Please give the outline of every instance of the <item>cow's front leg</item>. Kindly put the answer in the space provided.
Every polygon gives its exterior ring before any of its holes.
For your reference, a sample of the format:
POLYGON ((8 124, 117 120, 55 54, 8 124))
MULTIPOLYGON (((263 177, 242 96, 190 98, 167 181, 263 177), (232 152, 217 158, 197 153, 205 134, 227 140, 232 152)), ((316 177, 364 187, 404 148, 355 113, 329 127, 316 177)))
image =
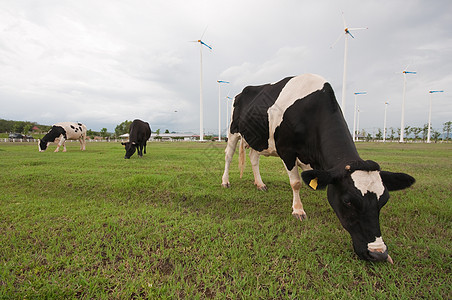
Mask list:
POLYGON ((238 142, 240 138, 240 136, 238 133, 234 134, 229 133, 228 136, 228 142, 225 151, 225 168, 224 173, 222 177, 222 186, 226 188, 230 188, 229 176, 229 172, 230 164, 232 160, 238 142))
POLYGON ((65 140, 63 143, 63 152, 66 152, 67 150, 65 144, 65 140))
POLYGON ((249 155, 252 167, 254 178, 254 183, 257 187, 258 190, 266 191, 267 190, 267 186, 263 183, 260 173, 259 168, 259 160, 260 156, 258 152, 254 149, 250 149, 250 151, 249 155))
POLYGON ((85 150, 86 141, 83 137, 79 139, 80 143, 80 150, 83 151, 85 150))
MULTIPOLYGON (((59 152, 59 148, 63 145, 64 145, 65 142, 65 139, 62 134, 59 139, 59 141, 57 145, 57 147, 54 152, 59 152)), ((66 150, 65 145, 64 147, 64 151, 62 152, 66 152, 66 150)))
POLYGON ((293 210, 292 215, 297 219, 301 221, 307 218, 307 216, 303 208, 299 193, 302 184, 300 176, 297 165, 295 163, 295 166, 290 170, 286 169, 289 176, 290 182, 291 188, 292 186, 293 196, 293 204, 292 206, 293 210))

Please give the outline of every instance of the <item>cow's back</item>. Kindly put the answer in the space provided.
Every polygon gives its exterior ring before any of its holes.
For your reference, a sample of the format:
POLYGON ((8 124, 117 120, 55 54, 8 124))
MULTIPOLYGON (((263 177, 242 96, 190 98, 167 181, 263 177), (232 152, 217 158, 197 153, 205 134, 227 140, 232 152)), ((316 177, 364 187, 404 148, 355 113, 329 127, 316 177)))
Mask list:
POLYGON ((81 138, 85 138, 86 136, 87 129, 85 125, 81 123, 77 122, 60 122, 53 125, 55 127, 60 127, 64 129, 65 133, 65 138, 69 140, 77 140, 81 138))
POLYGON ((130 127, 129 140, 130 142, 134 142, 138 144, 143 144, 149 139, 151 135, 151 131, 150 127, 148 123, 138 119, 137 119, 132 122, 132 123, 130 127))
POLYGON ((240 133, 251 147, 257 151, 261 151, 268 149, 269 129, 269 122, 267 112, 270 107, 273 106, 279 95, 286 84, 292 77, 288 77, 276 83, 257 86, 247 86, 240 94, 235 97, 230 132, 233 133, 240 133))

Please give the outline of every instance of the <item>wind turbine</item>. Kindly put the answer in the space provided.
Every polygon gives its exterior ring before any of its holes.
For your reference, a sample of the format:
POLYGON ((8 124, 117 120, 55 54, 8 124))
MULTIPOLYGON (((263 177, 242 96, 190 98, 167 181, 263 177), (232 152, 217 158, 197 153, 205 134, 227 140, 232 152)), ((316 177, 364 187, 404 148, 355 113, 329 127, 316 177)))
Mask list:
POLYGON ((365 95, 368 93, 366 92, 355 92, 354 95, 355 95, 354 110, 354 115, 353 132, 353 141, 356 141, 355 135, 356 133, 356 122, 357 106, 357 95, 365 95))
POLYGON ((405 104, 406 86, 406 74, 417 74, 417 72, 409 71, 405 70, 409 67, 407 66, 403 72, 404 81, 403 82, 403 94, 402 105, 401 120, 400 141, 398 142, 404 142, 404 138, 403 140, 404 134, 404 119, 405 111, 404 113, 405 108, 405 104))
POLYGON ((344 58, 344 62, 343 79, 342 94, 341 107, 343 115, 345 116, 345 107, 346 89, 346 85, 347 63, 348 41, 349 36, 353 38, 354 38, 350 31, 368 29, 367 27, 357 28, 348 28, 348 27, 345 20, 344 12, 342 12, 342 16, 344 27, 344 33, 340 34, 336 41, 335 41, 331 47, 332 48, 342 37, 345 32, 345 39, 344 58))
POLYGON ((389 102, 385 102, 384 118, 384 123, 383 138, 383 142, 385 142, 386 132, 386 121, 387 117, 386 119, 387 113, 387 107, 389 104, 389 102))
POLYGON ((429 99, 430 97, 429 113, 428 128, 427 143, 430 143, 430 138, 431 128, 430 130, 431 124, 431 117, 432 99, 432 94, 434 93, 438 93, 445 92, 442 90, 430 90, 429 92, 430 96, 429 99))
POLYGON ((217 80, 218 84, 218 89, 219 93, 218 100, 218 141, 221 141, 221 84, 228 84, 231 82, 221 80, 217 80))
POLYGON ((200 39, 192 42, 196 42, 200 44, 200 141, 204 141, 203 122, 203 76, 202 57, 202 50, 203 46, 207 47, 208 49, 212 50, 212 47, 205 43, 202 39, 207 29, 207 26, 206 28, 200 39))

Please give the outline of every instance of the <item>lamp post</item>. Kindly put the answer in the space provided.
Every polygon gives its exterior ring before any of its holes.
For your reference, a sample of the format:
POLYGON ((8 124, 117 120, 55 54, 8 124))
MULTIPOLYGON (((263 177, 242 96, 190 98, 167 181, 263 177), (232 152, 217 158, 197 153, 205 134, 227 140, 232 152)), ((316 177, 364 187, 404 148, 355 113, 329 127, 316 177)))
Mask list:
POLYGON ((406 74, 415 74, 418 72, 412 72, 404 70, 403 73, 402 71, 404 77, 403 88, 403 94, 402 105, 401 120, 401 124, 400 141, 401 143, 404 142, 404 116, 405 104, 406 86, 406 74))
POLYGON ((445 92, 442 90, 430 90, 429 92, 430 96, 429 103, 429 113, 428 126, 427 143, 430 143, 431 125, 431 119, 432 101, 432 94, 434 93, 438 93, 445 92))
POLYGON ((218 141, 221 141, 221 84, 228 84, 231 82, 221 80, 217 80, 218 86, 219 95, 218 98, 218 141))
POLYGON ((356 113, 357 107, 357 95, 364 95, 368 93, 366 92, 355 92, 354 94, 355 96, 354 111, 354 115, 353 132, 353 141, 356 141, 356 117, 357 111, 356 113))
POLYGON ((389 102, 385 102, 384 118, 384 123, 383 138, 383 142, 385 142, 386 132, 386 123, 387 117, 386 119, 387 115, 387 107, 389 104, 389 102))

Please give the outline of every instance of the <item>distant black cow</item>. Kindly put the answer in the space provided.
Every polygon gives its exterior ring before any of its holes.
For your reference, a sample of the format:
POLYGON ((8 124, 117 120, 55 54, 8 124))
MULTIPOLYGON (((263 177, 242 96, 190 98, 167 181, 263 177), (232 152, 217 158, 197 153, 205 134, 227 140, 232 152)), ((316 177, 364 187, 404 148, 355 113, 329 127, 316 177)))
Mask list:
POLYGON ((146 143, 149 139, 151 135, 151 129, 148 123, 137 119, 132 122, 130 128, 129 141, 121 144, 125 146, 126 153, 124 158, 129 159, 135 152, 137 148, 138 152, 138 156, 141 157, 143 156, 143 147, 144 149, 144 154, 146 154, 146 143))
POLYGON ((54 141, 59 138, 59 142, 55 151, 53 151, 58 153, 60 146, 63 146, 63 152, 66 152, 65 141, 68 140, 80 140, 80 148, 82 151, 85 150, 86 142, 86 135, 87 129, 85 125, 81 123, 73 122, 61 122, 53 125, 49 132, 40 140, 38 140, 38 147, 40 152, 44 152, 47 148, 48 144, 54 141))
POLYGON ((372 161, 364 161, 359 156, 331 86, 322 77, 310 74, 289 77, 273 84, 246 87, 235 99, 226 152, 224 173, 221 184, 225 187, 230 187, 229 178, 229 167, 238 141, 241 140, 240 155, 239 161, 243 166, 244 158, 244 145, 250 147, 250 158, 254 175, 254 182, 258 189, 265 190, 266 186, 262 181, 259 170, 259 155, 279 156, 284 162, 293 192, 293 215, 300 221, 307 218, 299 194, 302 183, 297 165, 304 171, 301 175, 304 182, 314 190, 328 187, 327 194, 328 200, 344 228, 350 233, 355 252, 362 259, 373 261, 392 261, 387 252, 387 248, 381 236, 379 217, 380 210, 389 199, 389 191, 407 188, 415 182, 414 178, 406 174, 381 171, 379 165, 372 161))

